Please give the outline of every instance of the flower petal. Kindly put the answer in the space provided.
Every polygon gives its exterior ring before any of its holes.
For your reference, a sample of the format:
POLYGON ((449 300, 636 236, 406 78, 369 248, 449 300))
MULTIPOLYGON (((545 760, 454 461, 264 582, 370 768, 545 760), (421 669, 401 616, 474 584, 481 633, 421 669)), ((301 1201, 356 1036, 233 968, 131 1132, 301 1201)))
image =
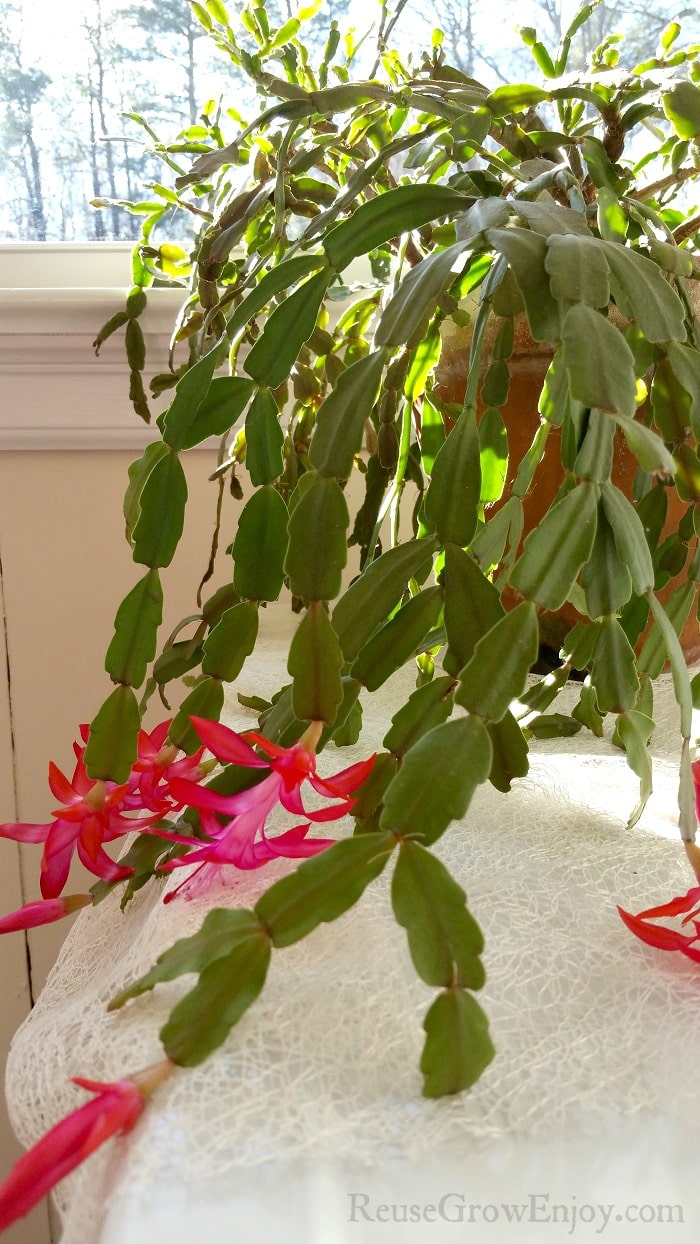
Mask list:
POLYGON ((75 825, 67 821, 57 820, 52 825, 46 840, 41 862, 41 876, 40 883, 42 896, 46 899, 57 897, 65 885, 69 874, 71 861, 78 831, 75 825))
POLYGON ((246 740, 249 740, 256 744, 265 754, 271 758, 278 758, 288 754, 293 748, 285 748, 269 740, 259 732, 251 731, 246 731, 241 737, 246 740))
MULTIPOLYGON (((8 1177, 0 1187, 0 1231, 29 1212, 49 1191, 107 1139, 118 1133, 128 1132, 135 1124, 143 1108, 144 1099, 133 1081, 123 1080, 110 1085, 94 1086, 98 1095, 61 1121, 18 1161, 8 1177)), ((92 1089, 93 1081, 76 1082, 92 1089)))
POLYGON ((42 825, 29 823, 8 823, 0 825, 0 836, 11 840, 35 845, 46 841, 54 822, 42 825))
POLYGON ((121 866, 113 861, 101 847, 94 851, 92 844, 87 850, 81 838, 77 841, 77 853, 84 866, 94 875, 108 882, 114 882, 126 879, 133 875, 134 869, 121 866))
POLYGON ((190 719, 199 737, 209 750, 222 761, 244 766, 259 767, 267 767, 265 761, 260 758, 238 733, 219 723, 193 716, 190 719))
POLYGON ((91 896, 81 895, 32 901, 16 911, 0 919, 0 934, 37 927, 60 920, 79 908, 91 904, 92 900, 91 896))
POLYGON ((150 745, 153 750, 154 754, 158 754, 165 744, 173 718, 170 718, 158 724, 151 732, 149 738, 150 745))
POLYGON ((282 786, 279 797, 280 802, 285 809, 296 815, 301 815, 314 822, 324 822, 339 819, 346 816, 356 801, 346 799, 341 803, 323 807, 316 810, 309 810, 304 807, 299 789, 285 790, 282 786))
POLYGON ((51 792, 56 799, 63 805, 79 802, 80 798, 67 778, 53 761, 49 761, 48 784, 51 792))
POLYGON ((695 939, 661 926, 647 924, 643 919, 628 912, 618 906, 618 911, 623 921, 632 932, 641 940, 647 944, 656 948, 669 951, 675 951, 682 950, 685 954, 685 948, 695 939))
POLYGON ((238 796, 228 796, 222 795, 206 787, 182 778, 173 778, 168 782, 168 787, 177 802, 190 807, 206 809, 224 814, 233 814, 237 808, 231 804, 238 796))
POLYGON ((700 902, 700 885, 690 889, 686 895, 674 898, 665 904, 637 913, 643 919, 658 917, 670 917, 690 911, 700 902))
POLYGON ((309 824, 298 826, 272 838, 265 837, 265 843, 274 856, 290 858, 307 858, 320 852, 335 843, 335 839, 307 838, 306 836, 310 828, 309 824))
POLYGON ((317 791, 335 796, 350 795, 359 789, 367 779, 373 768, 376 760, 376 754, 366 760, 353 765, 326 779, 321 778, 317 775, 311 779, 311 783, 317 791))

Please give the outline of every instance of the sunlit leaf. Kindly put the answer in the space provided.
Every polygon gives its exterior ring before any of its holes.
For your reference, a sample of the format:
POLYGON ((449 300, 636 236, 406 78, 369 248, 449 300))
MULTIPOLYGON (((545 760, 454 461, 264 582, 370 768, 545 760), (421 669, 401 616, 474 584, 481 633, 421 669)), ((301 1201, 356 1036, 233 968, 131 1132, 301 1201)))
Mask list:
POLYGON ((549 610, 559 609, 565 602, 581 568, 591 555, 596 528, 597 512, 595 486, 582 482, 552 508, 526 538, 523 552, 510 575, 510 583, 528 599, 549 610))

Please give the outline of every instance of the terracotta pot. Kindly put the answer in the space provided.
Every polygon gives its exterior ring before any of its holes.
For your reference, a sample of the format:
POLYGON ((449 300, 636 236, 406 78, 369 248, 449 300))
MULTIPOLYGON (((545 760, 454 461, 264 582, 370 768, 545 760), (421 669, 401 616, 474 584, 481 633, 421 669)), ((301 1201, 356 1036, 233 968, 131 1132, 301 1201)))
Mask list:
MULTIPOLYGON (((508 430, 509 450, 508 476, 502 500, 493 507, 494 511, 508 499, 520 461, 530 445, 540 422, 537 406, 545 374, 553 356, 554 348, 546 343, 535 342, 530 336, 525 315, 515 318, 515 342, 510 364, 511 380, 508 400, 502 412, 508 430)), ((543 460, 537 470, 533 486, 524 500, 525 535, 537 525, 550 507, 564 477, 560 453, 561 429, 553 428, 548 437, 543 460)), ((471 334, 470 326, 459 328, 447 320, 441 359, 437 373, 438 395, 448 402, 460 403, 464 400, 471 334)), ((628 449, 622 432, 618 429, 615 436, 612 480, 630 499, 637 468, 637 461, 628 449)), ((568 603, 555 614, 542 613, 540 621, 543 644, 556 652, 568 630, 580 616, 568 603)), ((681 642, 688 662, 700 660, 700 628, 693 609, 681 635, 681 642)), ((675 530, 688 505, 679 499, 674 487, 668 490, 668 514, 663 536, 675 530)), ((501 321, 492 316, 487 329, 484 358, 489 359, 491 345, 501 321)), ((663 601, 683 579, 682 573, 659 593, 663 601)), ((516 595, 507 588, 503 598, 507 601, 516 595)))

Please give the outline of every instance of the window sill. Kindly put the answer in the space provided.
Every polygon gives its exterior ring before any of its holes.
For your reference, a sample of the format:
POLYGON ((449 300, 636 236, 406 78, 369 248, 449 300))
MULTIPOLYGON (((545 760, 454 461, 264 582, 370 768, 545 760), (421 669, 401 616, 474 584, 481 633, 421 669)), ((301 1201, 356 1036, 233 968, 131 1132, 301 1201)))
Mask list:
MULTIPOLYGON (((92 344, 101 325, 123 306, 128 289, 130 244, 85 244, 10 244, 0 247, 0 380, 5 398, 0 409, 0 451, 100 449, 141 450, 154 436, 153 430, 138 419, 128 400, 128 375, 121 329, 106 342, 96 358, 92 344)), ((166 289, 149 290, 148 307, 141 321, 146 339, 149 375, 166 367, 170 336, 185 291, 166 289)))

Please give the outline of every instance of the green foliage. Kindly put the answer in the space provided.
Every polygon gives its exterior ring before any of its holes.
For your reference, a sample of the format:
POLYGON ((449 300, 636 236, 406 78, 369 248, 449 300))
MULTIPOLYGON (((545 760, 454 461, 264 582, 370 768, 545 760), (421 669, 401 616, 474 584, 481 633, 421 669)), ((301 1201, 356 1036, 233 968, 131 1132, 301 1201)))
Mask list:
POLYGON ((212 436, 220 436, 229 431, 237 421, 247 405, 254 391, 253 382, 240 377, 223 376, 212 379, 201 402, 197 403, 194 415, 192 406, 186 412, 180 407, 182 413, 178 419, 173 417, 174 403, 165 416, 163 428, 164 440, 174 449, 189 449, 212 436))
POLYGON ((481 931, 466 907, 466 895, 439 860, 417 842, 407 840, 402 842, 392 880, 392 905, 397 921, 406 928, 412 960, 421 978, 429 985, 446 987, 457 985, 471 989, 480 989, 485 981, 485 973, 480 958, 484 943, 481 931))
POLYGON ((255 935, 259 928, 259 922, 251 911, 239 910, 213 909, 207 915, 199 930, 192 936, 180 939, 159 956, 153 968, 142 977, 133 982, 111 1000, 108 1009, 112 1011, 122 1008, 128 1001, 153 989, 156 985, 176 979, 185 974, 200 973, 217 959, 228 957, 240 942, 255 935))
POLYGON ((279 420, 280 413, 276 400, 268 388, 260 388, 256 394, 246 415, 245 425, 246 453, 245 460, 252 484, 256 487, 274 483, 282 474, 284 466, 282 450, 284 443, 284 436, 279 420))
POLYGON ((379 351, 357 361, 339 375, 338 382, 317 411, 317 429, 312 442, 309 460, 320 474, 344 480, 350 476, 356 454, 360 451, 365 425, 372 412, 379 388, 385 360, 384 351, 379 351))
POLYGON ((199 737, 190 721, 191 715, 218 721, 224 702, 224 688, 221 679, 211 676, 205 676, 184 699, 173 721, 169 731, 169 740, 187 754, 193 754, 201 744, 199 737))
MULTIPOLYGON (((268 740, 291 747, 309 722, 324 723, 318 748, 357 741, 363 720, 359 694, 374 696, 402 665, 418 657, 418 686, 394 714, 380 754, 353 807, 358 830, 275 882, 250 912, 211 912, 199 933, 163 953, 153 970, 115 999, 114 1007, 184 973, 198 974, 160 1034, 170 1058, 194 1066, 222 1042, 262 989, 271 954, 348 911, 398 848, 391 898, 419 976, 441 991, 426 1016, 422 1069, 428 1097, 456 1092, 473 1084, 494 1056, 486 1018, 469 992, 483 984, 482 938, 461 890, 430 849, 487 781, 503 793, 528 770, 528 739, 562 739, 585 727, 602 737, 605 714, 617 715, 614 738, 641 782, 637 819, 651 788, 649 682, 670 659, 681 729, 680 814, 683 837, 695 833, 689 754, 692 691, 677 637, 696 602, 699 568, 700 345, 687 280, 700 272, 698 219, 673 195, 697 173, 698 74, 671 27, 636 73, 615 72, 617 42, 589 43, 590 71, 570 73, 572 50, 585 39, 597 5, 580 9, 555 51, 530 27, 521 32, 546 83, 508 82, 490 91, 448 59, 443 40, 408 67, 386 47, 365 82, 353 80, 354 47, 335 25, 319 39, 314 15, 277 18, 274 7, 255 2, 238 15, 211 0, 190 10, 249 91, 235 102, 245 117, 210 102, 169 145, 132 113, 175 184, 154 181, 130 212, 143 223, 133 257, 133 290, 98 336, 98 345, 123 327, 134 406, 145 419, 148 350, 140 320, 152 282, 187 286, 167 372, 154 379, 153 393, 175 390, 157 425, 162 437, 131 467, 123 511, 134 560, 148 570, 120 605, 105 667, 117 686, 94 720, 85 760, 91 776, 123 782, 135 755, 139 713, 133 693, 153 663, 161 614, 159 569, 171 563, 183 531, 187 490, 180 454, 219 436, 217 524, 205 581, 217 570, 219 533, 226 530, 234 577, 174 630, 152 668, 146 692, 193 671, 189 691, 170 728, 170 740, 190 754, 200 745, 190 715, 219 719, 225 692, 256 645, 259 607, 282 598, 301 616, 287 655, 291 682, 267 702, 251 696, 268 740), (550 638, 540 614, 566 605, 584 617, 563 643, 561 668, 527 691, 528 676, 550 638), (527 373, 541 420, 525 453, 511 421, 522 416, 520 361, 530 335, 542 360, 542 381, 527 373), (523 520, 557 452, 562 464, 557 495, 523 541, 523 520), (573 714, 556 712, 556 697, 574 668, 586 674, 573 714), (616 455, 626 444, 640 468, 629 497, 617 485, 616 455), (173 216, 195 227, 186 248, 166 239, 173 216), (452 374, 455 335, 464 356, 460 392, 452 374), (677 576, 663 608, 654 595, 677 576), (258 116, 247 113, 254 95, 266 104, 258 116)), ((243 790, 256 779, 230 765, 212 780, 214 789, 243 790)), ((392 26, 382 9, 382 40, 392 26)))
POLYGON ((451 821, 464 816, 476 788, 488 778, 492 759, 491 744, 484 725, 478 718, 468 717, 437 725, 419 739, 405 756, 401 767, 387 790, 380 825, 402 835, 410 834, 426 845, 432 844, 444 833, 451 821), (440 772, 440 782, 426 782, 426 773, 440 772))
POLYGON ((333 725, 343 698, 343 687, 341 679, 343 656, 338 640, 325 607, 317 601, 311 603, 297 629, 289 650, 288 671, 292 677, 292 705, 295 716, 301 721, 322 721, 328 725, 333 725))
POLYGON ((246 659, 254 650, 258 629, 258 609, 253 602, 248 601, 236 605, 225 611, 208 636, 203 645, 202 673, 229 682, 235 681, 246 659))
POLYGON ((582 482, 553 506, 537 528, 533 529, 526 539, 523 553, 510 576, 510 583, 527 598, 547 609, 556 610, 564 604, 582 567, 588 560, 592 551, 596 528, 597 508, 594 486, 582 482))
POLYGON ((579 302, 570 308, 565 317, 562 328, 564 359, 568 375, 570 395, 586 406, 633 416, 635 411, 635 391, 634 358, 621 333, 601 314, 579 302), (596 366, 591 368, 591 358, 596 360, 596 366))
POLYGON ((505 715, 512 701, 521 695, 525 689, 528 673, 537 660, 539 649, 539 633, 536 611, 534 605, 524 601, 503 617, 477 642, 472 656, 459 675, 460 685, 455 698, 468 711, 489 721, 499 722, 505 715))
POLYGON ((545 266, 547 251, 546 240, 536 232, 518 228, 488 230, 489 243, 507 260, 524 303, 532 339, 552 342, 558 340, 560 335, 561 307, 551 291, 549 278, 545 266))
POLYGON ((137 756, 137 738, 140 721, 139 710, 133 690, 128 685, 118 685, 109 695, 90 724, 90 736, 85 751, 84 760, 88 775, 93 779, 122 783, 126 781, 137 756))
POLYGON ((392 719, 392 724, 383 741, 384 745, 395 757, 402 758, 421 737, 435 726, 445 721, 451 714, 453 705, 452 694, 454 683, 450 676, 434 678, 430 683, 416 689, 392 719))
POLYGON ((476 527, 481 488, 480 445, 474 409, 465 408, 452 432, 448 436, 436 457, 425 501, 426 522, 443 544, 449 543, 465 547, 473 537, 476 527))
POLYGON ((331 478, 310 475, 304 478, 306 484, 290 514, 289 525, 289 544, 285 561, 285 572, 289 577, 291 590, 298 596, 311 601, 330 600, 340 594, 341 574, 346 562, 346 537, 349 515, 344 495, 337 482, 331 478))
POLYGON ((440 993, 425 1017, 424 1025, 426 1040, 420 1065, 424 1078, 423 1093, 427 1098, 440 1097, 463 1091, 477 1081, 494 1057, 495 1050, 489 1034, 487 1017, 475 999, 463 989, 453 987, 440 993))
POLYGON ((176 453, 171 452, 158 458, 145 480, 139 499, 140 513, 133 530, 133 560, 152 568, 166 567, 170 564, 177 548, 183 529, 188 492, 183 468, 176 453))
POLYGON ((346 659, 353 660, 379 625, 392 611, 403 593, 410 577, 416 577, 429 565, 437 546, 429 540, 413 540, 389 550, 370 564, 341 597, 333 611, 333 623, 346 659))
MULTIPOLYGON (((526 776, 529 768, 527 743, 521 729, 512 712, 508 711, 498 722, 493 721, 488 724, 487 728, 492 748, 492 759, 489 780, 496 789, 505 793, 511 789, 512 781, 517 778, 526 776)), ((535 720, 543 721, 541 717, 535 720)))
POLYGON ((379 875, 397 844, 393 833, 385 831, 360 836, 338 842, 322 853, 302 863, 294 873, 281 879, 268 889, 255 906, 255 912, 268 931, 275 947, 289 946, 306 936, 321 923, 335 920, 357 902, 369 883, 379 875))
POLYGON ((182 1066, 197 1066, 224 1042, 232 1028, 255 1000, 263 988, 270 960, 271 948, 268 932, 258 923, 253 929, 242 931, 228 954, 216 955, 200 972, 197 984, 174 1008, 160 1033, 165 1052, 172 1061, 182 1066))
POLYGON ((272 312, 260 337, 248 355, 244 365, 245 369, 258 383, 275 389, 287 378, 302 346, 312 335, 324 295, 331 279, 331 271, 323 270, 304 283, 272 312))
POLYGON ((424 590, 413 597, 395 613, 393 617, 370 638, 360 652, 352 667, 352 675, 370 691, 376 691, 402 665, 424 645, 430 632, 437 622, 442 608, 443 594, 441 587, 432 587, 424 590))
POLYGON ((339 273, 354 259, 373 251, 391 239, 416 229, 437 218, 462 212, 467 204, 465 196, 446 187, 429 185, 401 186, 365 203, 346 221, 330 230, 324 242, 324 247, 330 263, 339 273))
POLYGON ((105 668, 113 681, 139 687, 144 681, 149 663, 153 660, 156 648, 157 632, 162 620, 163 594, 158 571, 150 569, 128 594, 120 605, 115 618, 115 634, 105 656, 105 668))
POLYGON ((457 675, 471 658, 479 640, 497 624, 504 615, 498 591, 491 582, 481 571, 474 560, 463 550, 452 544, 446 544, 444 566, 445 602, 444 615, 448 644, 448 649, 444 659, 444 666, 447 672, 457 675))
POLYGON ((233 547, 234 569, 233 583, 236 591, 241 597, 259 601, 275 601, 282 590, 287 539, 288 512, 284 501, 271 484, 258 489, 246 504, 241 514, 233 547))
POLYGON ((613 529, 609 521, 603 504, 599 501, 595 536, 591 555, 582 572, 581 583, 585 593, 588 613, 591 619, 616 613, 626 604, 632 593, 632 580, 627 564, 620 558, 613 529))
POLYGON ((634 652, 617 618, 610 616, 601 619, 595 646, 591 679, 600 713, 625 713, 635 705, 639 688, 639 680, 635 663, 634 652))

